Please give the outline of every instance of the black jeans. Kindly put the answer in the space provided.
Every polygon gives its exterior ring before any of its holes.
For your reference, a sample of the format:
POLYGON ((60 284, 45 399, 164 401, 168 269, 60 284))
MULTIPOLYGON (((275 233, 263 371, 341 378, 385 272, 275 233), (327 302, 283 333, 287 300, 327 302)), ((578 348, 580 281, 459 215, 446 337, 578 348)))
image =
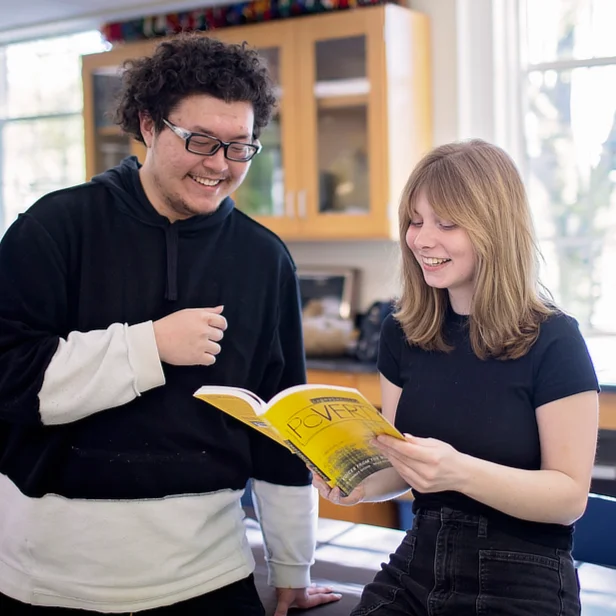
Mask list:
MULTIPOLYGON (((196 615, 203 616, 265 616, 265 612, 256 589, 252 575, 247 578, 198 597, 171 605, 150 610, 146 610, 134 613, 139 615, 174 616, 196 615)), ((34 606, 20 602, 0 594, 0 614, 20 616, 40 615, 57 616, 87 614, 87 610, 50 607, 34 606)))
POLYGON ((580 616, 579 582, 570 552, 544 546, 519 539, 491 526, 486 517, 470 515, 447 508, 442 509, 421 511, 415 516, 412 530, 408 531, 402 543, 372 582, 365 587, 358 605, 352 612, 352 616, 580 616))

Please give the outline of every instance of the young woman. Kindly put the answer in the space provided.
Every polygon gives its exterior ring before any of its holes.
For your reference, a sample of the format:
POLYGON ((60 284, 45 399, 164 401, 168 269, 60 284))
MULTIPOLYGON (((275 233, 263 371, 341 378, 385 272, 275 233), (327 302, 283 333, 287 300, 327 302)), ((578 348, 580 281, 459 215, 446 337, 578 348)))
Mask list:
POLYGON ((479 140, 442 146, 429 153, 414 170, 405 189, 399 211, 404 284, 396 313, 383 324, 378 364, 381 376, 383 413, 405 434, 405 441, 379 436, 378 445, 394 466, 373 476, 346 498, 315 479, 321 494, 340 504, 382 500, 413 489, 415 522, 396 552, 366 588, 352 616, 414 615, 569 616, 580 614, 579 587, 571 554, 573 525, 585 509, 597 439, 598 382, 576 320, 560 311, 540 293, 536 270, 537 254, 529 208, 523 184, 512 160, 498 147, 479 140))

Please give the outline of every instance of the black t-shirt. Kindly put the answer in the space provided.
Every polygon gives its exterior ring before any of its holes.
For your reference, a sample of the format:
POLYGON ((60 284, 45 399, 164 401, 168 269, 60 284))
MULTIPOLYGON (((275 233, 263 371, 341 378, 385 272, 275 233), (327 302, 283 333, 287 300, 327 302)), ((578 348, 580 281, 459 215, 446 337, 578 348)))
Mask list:
MULTIPOLYGON (((445 322, 446 340, 455 347, 450 353, 425 351, 408 343, 400 325, 391 315, 383 323, 377 368, 391 382, 403 389, 397 411, 395 424, 399 431, 421 437, 432 437, 448 443, 459 451, 478 458, 521 469, 538 470, 541 466, 541 451, 535 410, 546 403, 581 392, 599 389, 593 365, 575 319, 561 313, 554 314, 541 324, 538 339, 525 356, 515 360, 479 359, 472 351, 468 329, 468 317, 455 314, 450 309, 445 322)), ((414 489, 414 510, 445 506, 471 513, 480 513, 519 536, 557 547, 570 547, 572 527, 523 521, 492 509, 458 492, 443 492, 425 495, 414 489)))

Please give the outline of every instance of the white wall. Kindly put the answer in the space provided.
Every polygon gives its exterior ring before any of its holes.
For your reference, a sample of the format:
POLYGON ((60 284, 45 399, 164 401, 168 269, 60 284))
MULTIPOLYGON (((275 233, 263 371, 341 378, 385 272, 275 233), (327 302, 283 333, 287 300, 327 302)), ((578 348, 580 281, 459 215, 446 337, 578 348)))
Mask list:
POLYGON ((363 313, 373 301, 387 299, 396 294, 398 287, 398 243, 393 241, 356 241, 354 242, 292 242, 286 243, 298 266, 328 266, 356 268, 359 272, 358 287, 358 310, 363 313))
MULTIPOLYGON (((409 7, 429 15, 431 24, 431 41, 434 114, 434 145, 474 136, 493 141, 495 137, 492 46, 492 2, 507 2, 507 0, 409 0, 409 7)), ((343 243, 290 243, 289 247, 298 265, 325 265, 355 267, 361 270, 359 309, 363 312, 375 299, 386 299, 397 292, 398 284, 398 245, 395 241, 359 242, 343 243)))

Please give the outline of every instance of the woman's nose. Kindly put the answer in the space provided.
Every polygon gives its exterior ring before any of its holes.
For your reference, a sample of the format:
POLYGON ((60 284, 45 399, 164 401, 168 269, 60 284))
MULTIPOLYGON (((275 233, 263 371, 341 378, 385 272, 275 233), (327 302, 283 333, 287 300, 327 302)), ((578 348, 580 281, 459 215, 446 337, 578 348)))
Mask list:
POLYGON ((424 223, 419 229, 415 237, 414 243, 417 248, 427 248, 435 246, 435 231, 433 227, 424 223))

